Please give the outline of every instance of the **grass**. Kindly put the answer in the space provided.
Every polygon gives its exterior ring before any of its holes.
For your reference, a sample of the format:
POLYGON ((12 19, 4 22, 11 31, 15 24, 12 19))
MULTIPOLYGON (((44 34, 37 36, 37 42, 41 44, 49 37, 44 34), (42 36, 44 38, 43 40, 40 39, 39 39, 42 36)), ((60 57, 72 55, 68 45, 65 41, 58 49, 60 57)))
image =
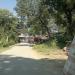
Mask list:
POLYGON ((5 46, 6 47, 0 46, 0 53, 5 51, 13 47, 15 44, 12 43, 12 44, 5 46))
POLYGON ((42 45, 35 45, 34 48, 36 50, 39 52, 43 53, 44 54, 48 54, 52 53, 59 52, 61 49, 54 47, 56 48, 46 46, 45 44, 40 44, 42 45))
POLYGON ((9 49, 9 47, 0 47, 0 53, 9 49))
POLYGON ((62 49, 60 49, 57 45, 55 40, 51 41, 48 41, 42 44, 36 44, 33 48, 39 52, 47 55, 53 54, 62 53, 62 49))

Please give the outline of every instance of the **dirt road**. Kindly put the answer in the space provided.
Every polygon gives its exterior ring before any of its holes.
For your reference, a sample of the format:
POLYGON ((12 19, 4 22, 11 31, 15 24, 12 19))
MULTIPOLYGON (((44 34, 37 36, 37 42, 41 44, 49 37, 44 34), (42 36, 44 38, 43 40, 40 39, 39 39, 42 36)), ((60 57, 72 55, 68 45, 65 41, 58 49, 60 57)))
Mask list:
POLYGON ((0 75, 63 75, 63 68, 65 63, 65 59, 61 59, 63 60, 59 59, 49 59, 45 57, 44 57, 41 55, 40 55, 31 48, 33 47, 25 46, 15 46, 11 48, 11 49, 4 52, 0 54, 0 75))

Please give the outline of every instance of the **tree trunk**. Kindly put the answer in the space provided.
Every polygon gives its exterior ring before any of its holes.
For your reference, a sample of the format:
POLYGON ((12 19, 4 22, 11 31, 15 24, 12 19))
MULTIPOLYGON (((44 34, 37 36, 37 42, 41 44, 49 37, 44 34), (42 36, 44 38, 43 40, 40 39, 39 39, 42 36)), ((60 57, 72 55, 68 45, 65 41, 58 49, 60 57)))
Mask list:
POLYGON ((67 24, 68 22, 67 27, 67 36, 68 34, 71 38, 69 39, 73 38, 72 39, 74 38, 73 32, 72 19, 72 9, 68 8, 65 7, 65 13, 67 20, 67 24))
POLYGON ((46 30, 48 34, 49 40, 51 36, 50 35, 50 31, 46 24, 40 19, 42 18, 39 18, 42 24, 42 25, 46 30))
POLYGON ((51 36, 50 33, 49 29, 46 25, 45 27, 48 34, 49 40, 51 36))

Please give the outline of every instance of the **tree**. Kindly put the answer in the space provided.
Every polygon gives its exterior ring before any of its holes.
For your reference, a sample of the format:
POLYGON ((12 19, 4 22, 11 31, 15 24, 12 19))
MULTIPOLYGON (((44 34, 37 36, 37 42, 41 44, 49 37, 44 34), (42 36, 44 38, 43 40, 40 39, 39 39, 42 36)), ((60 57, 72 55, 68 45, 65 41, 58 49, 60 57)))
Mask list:
MULTIPOLYGON (((56 20, 56 22, 58 26, 62 26, 62 24, 65 29, 65 34, 70 36, 71 38, 68 39, 74 38, 73 37, 75 31, 74 28, 74 23, 75 21, 73 16, 75 13, 75 0, 37 0, 39 1, 33 0, 18 0, 17 3, 17 13, 18 13, 24 17, 24 16, 28 16, 28 21, 32 21, 33 20, 32 24, 33 23, 34 25, 35 22, 34 21, 36 20, 36 25, 41 28, 42 32, 44 29, 46 33, 46 30, 49 36, 50 37, 49 33, 50 35, 49 30, 48 23, 50 19, 50 16, 54 17, 56 20), (37 19, 35 19, 36 17, 37 19)), ((33 26, 34 27, 36 28, 37 27, 33 26)))
POLYGON ((27 16, 28 17, 37 13, 38 9, 38 4, 40 0, 36 1, 38 0, 17 0, 16 9, 15 7, 17 14, 18 12, 18 16, 23 17, 27 16))
POLYGON ((9 10, 4 9, 0 9, 0 43, 3 47, 4 46, 12 42, 12 43, 16 41, 16 33, 17 35, 16 28, 17 22, 17 18, 12 15, 13 14, 8 11, 9 10))
MULTIPOLYGON (((28 25, 28 22, 35 15, 37 14, 38 11, 38 4, 40 0, 17 0, 17 4, 15 9, 16 9, 16 11, 19 17, 19 16, 21 21, 20 23, 21 25, 24 25, 25 22, 27 28, 23 30, 26 30, 27 29, 28 30, 29 27, 28 25), (27 24, 25 20, 27 20, 27 24), (22 24, 21 23, 22 23, 22 24)), ((27 30, 26 32, 28 32, 27 30)))
POLYGON ((41 32, 45 34, 47 32, 50 39, 50 29, 48 28, 48 23, 50 18, 50 14, 49 15, 48 6, 45 5, 43 1, 40 2, 40 4, 39 4, 39 10, 38 10, 39 12, 38 13, 37 16, 35 16, 35 18, 34 18, 35 20, 34 21, 35 21, 34 23, 38 26, 38 28, 41 28, 41 32), (37 25, 36 23, 38 23, 37 25), (35 23, 35 22, 37 22, 35 23), (36 18, 36 19, 35 19, 36 18), (35 20, 36 20, 36 21, 35 20))
POLYGON ((71 38, 71 35, 73 39, 73 37, 75 32, 74 28, 75 26, 74 25, 74 21, 75 21, 73 17, 73 16, 75 13, 75 0, 45 0, 45 4, 48 5, 50 9, 49 10, 51 14, 52 12, 53 17, 54 15, 56 19, 56 23, 62 25, 63 23, 63 25, 66 29, 66 35, 70 35, 71 38))
MULTIPOLYGON (((73 24, 74 20, 73 18, 72 18, 74 14, 73 15, 75 8, 75 0, 67 0, 66 2, 65 0, 64 9, 65 16, 67 20, 67 27, 68 35, 72 36, 73 37, 74 37, 75 29, 74 30, 75 25, 73 24)), ((73 39, 73 38, 72 37, 72 39, 73 39)))

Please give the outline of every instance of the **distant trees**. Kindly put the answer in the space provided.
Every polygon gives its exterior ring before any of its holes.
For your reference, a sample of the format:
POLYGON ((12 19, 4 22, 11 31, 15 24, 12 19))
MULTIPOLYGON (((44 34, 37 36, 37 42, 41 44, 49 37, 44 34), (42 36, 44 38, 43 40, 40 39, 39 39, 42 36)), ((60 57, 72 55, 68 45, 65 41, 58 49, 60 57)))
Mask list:
POLYGON ((75 25, 75 0, 17 0, 17 3, 16 10, 18 14, 22 19, 22 20, 25 19, 26 15, 28 18, 28 22, 31 26, 29 30, 31 34, 31 31, 36 34, 45 33, 43 34, 47 33, 50 38, 50 30, 49 25, 50 25, 49 23, 51 19, 51 18, 55 19, 54 23, 56 23, 61 29, 62 30, 64 31, 65 35, 69 36, 66 38, 69 39, 73 39, 75 31, 74 27, 75 27, 74 23, 75 25))
POLYGON ((28 20, 28 22, 30 25, 29 33, 32 34, 36 34, 45 33, 47 32, 50 38, 50 35, 49 30, 47 26, 49 19, 49 14, 48 9, 43 3, 41 0, 17 0, 17 3, 16 10, 19 16, 24 18, 25 17, 27 16, 28 20), (31 32, 32 32, 33 33, 31 33, 31 32))
MULTIPOLYGON (((34 14, 37 14, 37 11, 38 11, 37 9, 38 9, 38 3, 40 0, 16 0, 17 1, 17 4, 16 6, 15 9, 20 19, 22 21, 20 22, 21 25, 23 24, 24 25, 25 24, 26 25, 26 29, 23 30, 25 30, 29 28, 31 24, 29 22, 32 19, 32 17, 34 14), (23 23, 21 24, 21 23, 23 23), (26 21, 27 20, 27 21, 26 21)), ((28 31, 25 31, 28 32, 28 31)))
POLYGON ((15 0, 17 1, 16 8, 15 9, 18 15, 18 16, 23 18, 27 16, 28 17, 33 16, 31 15, 37 14, 38 8, 38 4, 40 0, 15 0))
POLYGON ((37 28, 34 28, 37 29, 38 28, 38 29, 40 29, 39 34, 41 32, 41 34, 46 34, 47 32, 48 36, 50 38, 50 29, 49 30, 48 24, 50 20, 50 18, 51 17, 48 10, 48 6, 45 5, 44 2, 41 0, 41 2, 39 3, 39 9, 38 9, 38 12, 36 16, 34 16, 34 19, 32 20, 32 25, 33 25, 33 27, 35 27, 36 26, 37 28), (35 22, 33 23, 33 22, 35 22), (35 23, 35 24, 34 24, 35 23))
POLYGON ((7 46, 15 43, 16 41, 17 32, 16 32, 17 18, 12 15, 13 14, 8 11, 9 10, 4 9, 0 9, 0 46, 7 46))

